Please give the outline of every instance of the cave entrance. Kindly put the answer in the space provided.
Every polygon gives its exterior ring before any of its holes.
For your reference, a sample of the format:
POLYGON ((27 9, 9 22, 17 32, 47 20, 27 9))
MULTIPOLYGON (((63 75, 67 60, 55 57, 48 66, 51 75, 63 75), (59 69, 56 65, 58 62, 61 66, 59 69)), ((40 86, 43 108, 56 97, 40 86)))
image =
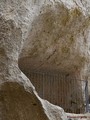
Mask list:
POLYGON ((89 106, 88 99, 88 85, 87 81, 81 80, 79 80, 74 77, 74 78, 68 76, 70 75, 66 74, 65 76, 65 73, 56 73, 44 71, 30 70, 29 71, 25 73, 25 70, 24 72, 30 79, 34 86, 35 86, 36 90, 41 98, 45 99, 52 103, 53 104, 57 105, 63 108, 66 112, 75 113, 84 113, 88 111, 88 104, 89 106))

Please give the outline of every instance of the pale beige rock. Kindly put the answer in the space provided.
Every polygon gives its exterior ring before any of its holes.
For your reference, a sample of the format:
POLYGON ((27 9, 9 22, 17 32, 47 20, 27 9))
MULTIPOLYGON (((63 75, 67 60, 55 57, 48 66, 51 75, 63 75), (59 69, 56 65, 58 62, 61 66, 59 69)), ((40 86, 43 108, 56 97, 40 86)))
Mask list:
POLYGON ((22 53, 20 57, 24 57, 29 56, 31 60, 35 60, 35 64, 43 68, 49 68, 47 67, 50 63, 50 68, 52 69, 64 71, 65 67, 67 73, 68 69, 70 73, 73 72, 77 74, 76 70, 84 71, 83 69, 89 59, 88 53, 89 51, 89 23, 88 10, 86 6, 79 6, 82 2, 78 3, 73 1, 68 2, 68 3, 64 0, 61 1, 57 0, 33 0, 35 1, 27 0, 14 0, 16 1, 8 0, 1 0, 0 3, 0 119, 3 120, 67 120, 66 115, 63 110, 59 107, 53 105, 39 98, 36 92, 34 87, 31 83, 29 79, 22 73, 18 66, 18 59, 20 54, 23 46, 22 53), (86 52, 83 52, 85 48, 86 52), (39 64, 42 63, 42 66, 39 64), (72 63, 73 64, 67 64, 72 63))
MULTIPOLYGON (((43 12, 34 20, 32 24, 32 28, 30 30, 29 35, 27 39, 28 39, 22 52, 21 57, 28 57, 26 58, 28 66, 26 67, 30 68, 30 67, 38 69, 47 69, 51 71, 63 71, 67 73, 72 73, 76 74, 78 73, 80 74, 81 69, 86 65, 84 64, 89 62, 89 54, 88 56, 89 48, 89 42, 88 38, 89 30, 88 30, 90 22, 89 17, 85 16, 80 9, 80 8, 69 9, 65 6, 62 4, 57 3, 54 5, 50 5, 52 6, 47 5, 44 9, 43 7, 43 12)), ((25 58, 23 58, 22 62, 23 60, 24 62, 25 58)))
MULTIPOLYGON (((64 73, 64 77, 68 74, 71 78, 72 80, 76 78, 77 80, 77 84, 73 87, 74 93, 71 89, 71 92, 67 95, 71 96, 66 99, 65 97, 65 103, 67 103, 69 107, 67 108, 73 109, 71 104, 72 104, 71 101, 76 101, 76 99, 80 99, 82 95, 80 95, 81 92, 82 94, 82 91, 80 91, 78 98, 76 94, 76 92, 78 92, 78 90, 74 90, 75 89, 81 85, 77 85, 81 82, 78 83, 79 80, 87 80, 89 76, 89 71, 90 55, 89 57, 90 51, 90 39, 89 41, 90 35, 90 20, 87 7, 83 6, 87 3, 85 3, 78 1, 74 1, 68 2, 62 1, 62 3, 60 2, 53 2, 47 5, 42 8, 41 9, 40 15, 32 22, 32 26, 29 32, 26 43, 25 43, 22 51, 20 55, 19 65, 22 71, 29 77, 29 72, 30 70, 43 71, 51 72, 52 74, 56 72, 64 73)), ((80 106, 80 101, 77 105, 76 109, 80 109, 78 108, 81 106, 86 107, 84 105, 85 102, 82 97, 82 100, 81 105, 80 106)), ((67 83, 65 90, 64 88, 64 92, 67 89, 68 85, 67 83)), ((72 89, 72 83, 70 86, 72 89)), ((37 77, 36 75, 36 79, 38 79, 37 77)), ((63 76, 63 80, 65 80, 64 78, 63 76)), ((80 88, 78 89, 80 90, 82 89, 80 88)))
MULTIPOLYGON (((44 100, 40 99, 37 94, 34 87, 33 86, 30 81, 21 71, 18 67, 18 58, 22 47, 25 40, 26 42, 26 38, 30 27, 34 17, 37 15, 38 15, 39 9, 38 4, 36 4, 30 1, 23 1, 17 0, 15 1, 0 1, 0 119, 3 120, 53 120, 57 119, 57 116, 55 115, 57 112, 57 107, 55 107, 53 108, 50 104, 50 103, 45 102, 45 106, 44 104, 44 100), (47 105, 51 106, 48 109, 47 105), (32 11, 30 7, 32 7, 33 10, 32 11), (49 115, 48 111, 49 109, 50 113, 49 115), (52 109, 56 108, 55 109, 55 110, 52 109), (54 113, 51 112, 56 112, 54 113)), ((67 119, 65 114, 63 110, 59 108, 61 112, 57 114, 59 114, 58 120, 60 120, 67 119), (63 117, 61 116, 63 113, 63 117)))

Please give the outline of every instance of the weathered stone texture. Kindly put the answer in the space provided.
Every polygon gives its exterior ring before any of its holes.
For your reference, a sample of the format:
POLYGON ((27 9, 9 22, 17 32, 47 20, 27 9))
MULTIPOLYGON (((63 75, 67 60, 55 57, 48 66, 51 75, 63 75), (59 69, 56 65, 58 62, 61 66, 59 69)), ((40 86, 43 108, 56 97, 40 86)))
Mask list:
MULTIPOLYGON (((56 2, 44 5, 45 6, 41 8, 39 16, 32 21, 32 26, 29 32, 26 43, 25 43, 22 51, 20 55, 19 64, 21 70, 29 76, 28 74, 31 68, 37 71, 43 71, 56 72, 65 73, 64 76, 68 73, 72 80, 76 78, 76 79, 81 80, 81 79, 86 80, 88 79, 89 73, 89 69, 90 55, 89 57, 90 51, 89 49, 90 45, 89 39, 90 33, 90 20, 88 12, 87 6, 84 8, 83 2, 77 1, 73 2, 73 1, 65 2, 66 1, 61 2, 56 2)), ((70 100, 67 98, 66 103, 74 100, 70 100)), ((84 104, 84 100, 82 100, 82 104, 84 104)), ((72 83, 71 85, 71 89, 73 87, 72 83)), ((75 87, 77 88, 77 83, 75 87)), ((36 79, 38 80, 37 76, 36 79)), ((82 93, 82 92, 83 91, 79 92, 82 93)), ((75 96, 74 99, 76 99, 75 96)))
POLYGON ((26 42, 26 38, 30 27, 34 17, 39 14, 38 13, 40 8, 39 7, 41 6, 37 6, 37 4, 27 0, 28 1, 22 1, 18 0, 14 1, 3 1, 1 0, 0 3, 0 119, 3 120, 31 120, 29 119, 38 120, 53 120, 57 119, 57 116, 51 112, 52 111, 54 111, 60 115, 59 120, 66 118, 66 117, 63 110, 59 108, 61 112, 60 114, 57 107, 53 107, 57 109, 55 111, 50 104, 49 110, 50 108, 50 115, 49 115, 47 106, 43 104, 47 104, 48 103, 39 98, 35 90, 35 89, 28 78, 24 75, 18 67, 18 58, 22 47, 25 40, 26 42), (61 114, 62 112, 63 116, 62 118, 61 114), (29 7, 33 6, 32 7, 32 8, 29 7))
MULTIPOLYGON (((88 4, 84 3, 83 1, 79 2, 76 0, 75 1, 71 0, 68 3, 64 0, 33 0, 13 0, 15 1, 9 0, 0 0, 0 94, 0 119, 3 120, 61 120, 67 120, 66 115, 63 110, 59 107, 53 105, 41 99, 37 94, 34 87, 31 83, 29 79, 22 73, 18 66, 18 60, 20 57, 20 64, 24 60, 23 57, 26 59, 27 56, 29 58, 25 69, 28 69, 28 64, 30 64, 29 68, 30 67, 35 67, 35 70, 38 66, 43 69, 58 70, 76 74, 78 77, 79 72, 79 79, 84 73, 84 77, 87 77, 86 72, 88 70, 89 54, 89 25, 90 25, 88 4), (35 66, 32 65, 35 64, 35 66), (81 72, 81 76, 80 75, 81 72)), ((24 63, 22 67, 25 67, 24 63)))

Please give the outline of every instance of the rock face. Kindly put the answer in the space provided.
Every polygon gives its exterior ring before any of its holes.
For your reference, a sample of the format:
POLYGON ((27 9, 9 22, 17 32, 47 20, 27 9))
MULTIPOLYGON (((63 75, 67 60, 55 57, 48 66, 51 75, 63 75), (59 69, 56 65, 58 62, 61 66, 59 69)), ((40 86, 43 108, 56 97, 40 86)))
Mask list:
POLYGON ((39 98, 35 90, 35 89, 28 78, 22 73, 18 66, 18 58, 21 51, 23 45, 26 40, 28 33, 29 30, 31 26, 31 24, 33 20, 38 14, 38 12, 40 8, 40 6, 37 6, 37 4, 27 0, 23 1, 21 0, 11 1, 13 0, 7 1, 3 1, 1 0, 0 3, 0 119, 7 120, 53 120, 57 119, 59 120, 66 119, 66 117, 63 110, 62 109, 52 105, 43 100, 39 98))
MULTIPOLYGON (((40 14, 33 20, 31 29, 29 31, 27 38, 27 40, 20 55, 19 64, 20 67, 23 72, 30 78, 29 71, 33 70, 38 71, 44 71, 53 73, 58 72, 61 74, 64 73, 63 76, 63 80, 65 81, 67 74, 71 77, 72 80, 76 78, 77 82, 75 88, 80 87, 78 81, 82 79, 84 80, 88 79, 89 70, 89 66, 90 56, 89 58, 90 50, 90 44, 89 40, 90 32, 90 21, 88 9, 87 4, 86 7, 84 1, 69 1, 68 3, 63 1, 59 1, 55 2, 51 1, 53 2, 46 2, 42 7, 40 11, 40 14)), ((70 98, 73 93, 68 92, 70 97, 69 97, 65 99, 65 103, 70 104, 71 101, 76 101, 75 98, 71 100, 70 99, 72 98, 70 98)), ((65 88, 64 91, 68 88, 68 83, 65 88)), ((37 75, 36 78, 37 82, 38 80, 37 75)), ((72 83, 70 87, 71 89, 72 87, 72 83)), ((82 104, 84 104, 84 101, 82 101, 82 104)), ((78 98, 81 95, 79 94, 78 98)), ((87 2, 89 5, 88 1, 87 2)), ((32 82, 33 84, 33 79, 32 82)))
POLYGON ((3 120, 61 120, 67 120, 66 115, 63 110, 59 107, 53 105, 48 102, 41 99, 36 92, 34 87, 30 81, 21 71, 18 66, 18 59, 20 59, 20 68, 25 67, 23 63, 25 62, 28 56, 28 60, 26 65, 26 69, 28 70, 28 65, 30 65, 29 67, 34 67, 35 69, 40 66, 40 69, 44 69, 62 71, 66 73, 78 75, 79 72, 79 76, 86 72, 89 60, 89 25, 88 8, 88 4, 83 2, 71 1, 68 3, 64 1, 54 0, 48 1, 50 0, 36 0, 32 1, 28 0, 14 0, 16 1, 8 0, 1 0, 0 3, 0 119, 3 120), (36 66, 32 66, 33 63, 36 66))
POLYGON ((22 61, 26 60, 28 65, 27 64, 27 68, 42 69, 46 69, 50 71, 59 71, 67 73, 75 74, 80 73, 82 67, 83 68, 85 66, 85 62, 89 62, 89 41, 88 37, 89 33, 89 26, 90 22, 89 17, 87 17, 85 13, 82 13, 86 11, 81 11, 81 9, 79 7, 75 6, 72 7, 74 8, 69 8, 64 5, 64 3, 55 2, 54 4, 47 5, 42 8, 39 16, 34 20, 32 24, 32 28, 30 29, 29 34, 27 38, 27 41, 24 47, 20 56, 22 58, 23 56, 23 60, 22 61))

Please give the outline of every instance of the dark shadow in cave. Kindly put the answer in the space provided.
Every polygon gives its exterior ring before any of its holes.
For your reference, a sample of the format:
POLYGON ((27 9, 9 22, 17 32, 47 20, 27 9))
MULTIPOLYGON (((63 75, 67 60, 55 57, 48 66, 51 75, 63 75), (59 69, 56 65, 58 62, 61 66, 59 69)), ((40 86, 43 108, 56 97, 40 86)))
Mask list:
POLYGON ((61 107, 67 112, 74 113, 84 113, 86 108, 85 107, 83 98, 82 91, 84 91, 81 86, 83 85, 81 84, 85 85, 84 81, 79 80, 73 76, 69 75, 69 73, 57 72, 53 71, 43 70, 36 69, 36 70, 31 67, 33 66, 29 66, 29 62, 28 64, 27 59, 26 57, 26 62, 24 57, 24 62, 22 57, 20 60, 19 58, 19 66, 20 68, 23 72, 30 80, 34 86, 35 86, 36 90, 41 98, 45 99, 52 103, 61 107))

